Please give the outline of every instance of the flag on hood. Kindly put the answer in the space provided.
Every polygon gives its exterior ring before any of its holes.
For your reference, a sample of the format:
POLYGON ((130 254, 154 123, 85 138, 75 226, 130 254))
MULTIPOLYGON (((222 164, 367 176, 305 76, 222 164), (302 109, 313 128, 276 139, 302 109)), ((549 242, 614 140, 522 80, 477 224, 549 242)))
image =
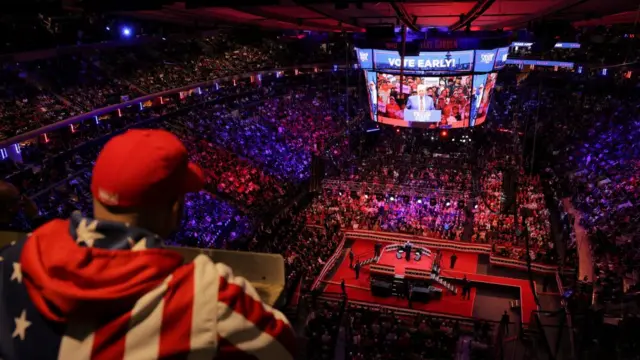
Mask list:
POLYGON ((256 291, 245 279, 233 276, 231 269, 202 255, 185 264, 179 254, 161 248, 163 240, 146 230, 119 223, 94 220, 74 213, 69 220, 54 220, 39 228, 25 239, 0 250, 0 360, 32 359, 72 359, 76 360, 159 359, 183 357, 196 353, 203 359, 234 357, 244 358, 249 354, 259 358, 292 359, 295 340, 288 322, 281 313, 262 303, 256 291))

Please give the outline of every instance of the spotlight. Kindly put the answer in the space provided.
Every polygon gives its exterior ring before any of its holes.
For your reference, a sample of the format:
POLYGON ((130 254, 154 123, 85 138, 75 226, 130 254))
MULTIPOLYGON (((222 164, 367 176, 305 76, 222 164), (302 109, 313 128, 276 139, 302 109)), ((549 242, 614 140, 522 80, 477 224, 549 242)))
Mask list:
POLYGON ((392 195, 390 198, 391 201, 394 201, 394 197, 392 195))
POLYGON ((448 135, 448 134, 447 130, 442 130, 441 132, 441 136, 443 137, 447 137, 448 135))
POLYGON ((418 199, 417 202, 418 204, 422 204, 422 200, 420 199, 418 199))
POLYGON ((123 27, 122 30, 122 35, 126 37, 129 37, 131 34, 131 29, 128 27, 123 27))
POLYGON ((448 207, 452 204, 451 203, 450 200, 447 199, 445 203, 445 206, 448 207))
POLYGON ((106 26, 106 30, 109 31, 111 30, 109 26, 106 26))

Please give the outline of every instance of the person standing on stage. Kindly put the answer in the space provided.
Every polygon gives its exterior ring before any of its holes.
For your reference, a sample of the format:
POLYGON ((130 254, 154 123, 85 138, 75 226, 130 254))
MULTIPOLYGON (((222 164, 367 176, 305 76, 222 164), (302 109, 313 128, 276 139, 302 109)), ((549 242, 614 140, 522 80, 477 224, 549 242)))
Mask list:
POLYGON ((374 247, 375 257, 379 257, 381 254, 382 244, 378 242, 377 241, 374 247))
POLYGON ((355 270, 356 280, 359 279, 359 275, 361 266, 360 261, 358 260, 355 265, 354 270, 355 270))
POLYGON ((350 249, 349 254, 349 259, 350 263, 349 267, 352 268, 353 268, 354 253, 352 249, 350 249))
POLYGON ((457 257, 455 253, 453 253, 450 259, 450 269, 454 269, 457 259, 457 257))
POLYGON ((462 280, 463 283, 462 288, 462 298, 468 300, 470 299, 470 284, 468 280, 465 275, 462 280))
POLYGON ((404 248, 406 261, 410 261, 411 257, 411 253, 412 245, 408 240, 405 244, 404 248))
POLYGON ((504 330, 504 334, 508 335, 509 333, 509 328, 510 318, 506 310, 505 310, 503 315, 502 316, 500 321, 500 325, 504 330))
POLYGON ((346 297, 346 287, 344 277, 341 281, 341 287, 342 295, 346 297))

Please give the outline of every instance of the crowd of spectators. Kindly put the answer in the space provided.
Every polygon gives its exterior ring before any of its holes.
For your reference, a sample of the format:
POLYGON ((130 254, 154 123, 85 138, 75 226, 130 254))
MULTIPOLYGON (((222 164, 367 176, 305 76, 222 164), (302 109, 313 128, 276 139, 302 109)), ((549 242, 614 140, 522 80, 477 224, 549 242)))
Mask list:
MULTIPOLYGON (((640 128, 638 124, 638 95, 627 87, 617 85, 623 91, 602 93, 602 89, 581 86, 562 98, 573 97, 585 108, 556 110, 562 117, 564 112, 572 112, 571 116, 576 117, 576 125, 570 128, 563 124, 545 123, 546 130, 555 134, 549 139, 548 170, 561 196, 570 196, 574 206, 581 212, 581 224, 588 231, 589 239, 587 246, 591 246, 596 278, 585 280, 593 281, 601 301, 613 299, 622 300, 625 293, 634 293, 640 278, 636 264, 640 257, 639 247, 637 202, 640 195, 637 184, 639 153, 635 144, 640 136, 640 128), (604 95, 607 101, 596 101, 604 95)), ((558 100, 549 98, 546 107, 553 106, 558 100)), ((573 234, 572 241, 579 241, 573 234)))
POLYGON ((491 340, 491 329, 488 323, 479 322, 472 328, 464 328, 458 321, 433 318, 422 315, 418 315, 410 317, 397 316, 394 312, 383 309, 350 306, 347 310, 348 331, 349 336, 347 347, 348 359, 354 360, 377 359, 434 359, 460 358, 487 359, 491 356, 489 344, 491 340))
POLYGON ((525 220, 532 261, 557 265, 558 258, 551 232, 550 217, 539 176, 530 174, 508 154, 514 153, 500 144, 509 144, 511 140, 504 136, 482 148, 470 147, 471 139, 463 133, 456 139, 449 140, 456 148, 457 153, 446 153, 437 149, 443 141, 431 138, 424 142, 424 135, 401 131, 382 131, 374 149, 366 151, 366 155, 352 162, 337 176, 331 178, 325 184, 323 194, 315 199, 307 211, 307 222, 318 225, 327 219, 337 219, 343 228, 405 233, 452 240, 492 244, 494 255, 521 260, 526 260, 525 242, 520 221, 523 209, 529 209, 525 220), (503 172, 512 167, 517 170, 518 186, 516 190, 518 223, 514 219, 513 212, 504 213, 503 172))
POLYGON ((552 264, 556 264, 558 259, 554 240, 551 235, 550 213, 547 206, 539 176, 530 174, 520 166, 515 172, 517 187, 514 192, 514 207, 504 205, 507 201, 504 192, 505 171, 513 173, 514 164, 520 162, 512 158, 508 161, 504 154, 512 154, 504 147, 504 141, 491 144, 490 148, 481 150, 479 154, 482 164, 478 183, 482 194, 474 211, 474 241, 483 243, 490 242, 494 245, 494 252, 503 257, 525 260, 527 255, 524 242, 526 237, 520 236, 526 228, 530 248, 529 255, 532 261, 552 264), (524 219, 525 227, 521 226, 523 213, 528 213, 524 219), (518 221, 515 220, 514 211, 518 216, 518 221))
POLYGON ((510 58, 529 58, 545 60, 574 62, 583 65, 608 65, 635 64, 640 58, 640 51, 638 51, 638 39, 635 27, 626 27, 621 24, 621 26, 609 27, 594 27, 584 28, 572 36, 566 36, 559 38, 553 43, 543 41, 531 43, 527 45, 511 46, 510 53, 510 58), (569 43, 573 45, 556 45, 560 43, 569 43), (545 47, 553 45, 551 49, 545 47))
POLYGON ((414 198, 407 196, 395 195, 383 196, 361 192, 354 194, 348 188, 341 190, 325 190, 323 194, 315 199, 307 211, 307 221, 311 224, 321 224, 329 219, 336 219, 345 229, 355 229, 406 233, 452 240, 462 240, 463 227, 466 221, 464 209, 458 206, 458 197, 434 193, 428 198, 414 198))
POLYGON ((260 39, 221 30, 207 37, 192 39, 174 39, 151 41, 145 45, 98 49, 25 63, 2 65, 0 96, 0 138, 10 137, 98 108, 134 99, 142 95, 155 93, 188 85, 264 69, 271 69, 298 64, 321 63, 329 56, 317 45, 313 46, 309 43, 279 43, 270 38, 260 39))
MULTIPOLYGON (((159 127, 170 129, 181 136, 195 160, 202 164, 208 175, 209 189, 188 199, 186 210, 189 220, 172 241, 186 245, 205 247, 228 247, 227 242, 252 235, 255 223, 254 212, 246 214, 255 202, 273 207, 276 201, 285 204, 284 189, 291 190, 309 174, 303 163, 297 168, 300 172, 293 179, 266 174, 277 172, 277 167, 269 168, 270 163, 263 156, 279 151, 279 146, 290 146, 292 156, 310 160, 310 151, 320 149, 310 147, 292 148, 285 140, 271 142, 267 139, 293 139, 284 119, 278 130, 274 125, 278 122, 266 122, 266 111, 259 118, 248 111, 263 101, 272 103, 275 98, 303 93, 295 87, 299 84, 306 90, 308 81, 322 75, 314 74, 288 78, 264 80, 261 85, 239 82, 222 83, 185 98, 168 99, 164 107, 135 112, 124 112, 101 121, 88 120, 60 133, 52 133, 45 142, 36 139, 20 146, 24 163, 15 163, 7 159, 2 162, 3 177, 17 185, 24 194, 32 196, 40 207, 40 214, 43 218, 66 217, 74 210, 81 210, 84 214, 91 215, 91 199, 89 189, 91 164, 106 140, 116 133, 132 126, 159 127), (244 142, 247 149, 255 144, 260 151, 240 152, 241 148, 233 148, 230 135, 226 143, 214 140, 222 133, 221 128, 234 133, 234 139, 244 142), (261 134, 241 133, 245 128, 263 129, 261 134), (254 136, 266 136, 266 140, 257 143, 254 136), (207 134, 197 127, 206 126, 207 134), (241 156, 232 151, 238 150, 241 156)), ((326 104, 319 99, 317 105, 325 110, 326 104)), ((331 122, 331 118, 325 118, 323 113, 322 120, 326 123, 331 122)), ((313 118, 306 123, 313 129, 313 118)), ((326 128, 326 124, 320 124, 317 129, 326 128)), ((333 134, 324 133, 325 137, 333 134)))
POLYGON ((0 140, 58 121, 63 120, 79 113, 76 109, 67 107, 54 93, 36 87, 21 77, 25 74, 18 74, 8 65, 0 66, 0 110, 0 140))
MULTIPOLYGON (((640 275, 636 263, 640 259, 638 229, 638 161, 640 154, 635 145, 640 137, 637 80, 622 70, 603 75, 534 71, 517 86, 503 86, 494 98, 492 126, 504 126, 519 130, 524 149, 526 169, 540 175, 524 181, 536 180, 546 191, 549 211, 559 214, 559 225, 562 241, 555 243, 564 246, 564 259, 559 259, 564 265, 578 269, 581 276, 564 275, 567 308, 573 316, 573 326, 586 329, 579 337, 585 351, 594 350, 606 341, 613 341, 621 350, 636 347, 638 342, 631 339, 637 331, 636 327, 622 329, 622 323, 630 324, 638 312, 637 304, 640 275), (615 339, 606 336, 607 327, 602 315, 623 318, 618 329, 622 331, 615 339), (511 127, 511 119, 517 119, 517 127, 511 127)), ((524 152, 522 147, 513 153, 524 152)))

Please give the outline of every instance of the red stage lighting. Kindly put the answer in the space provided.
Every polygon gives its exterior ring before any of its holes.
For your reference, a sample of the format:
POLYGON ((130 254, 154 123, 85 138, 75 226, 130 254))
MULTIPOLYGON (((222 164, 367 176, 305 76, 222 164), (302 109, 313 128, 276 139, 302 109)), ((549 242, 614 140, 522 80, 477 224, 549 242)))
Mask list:
POLYGON ((447 130, 442 130, 440 135, 443 137, 447 137, 448 135, 448 134, 447 130))

